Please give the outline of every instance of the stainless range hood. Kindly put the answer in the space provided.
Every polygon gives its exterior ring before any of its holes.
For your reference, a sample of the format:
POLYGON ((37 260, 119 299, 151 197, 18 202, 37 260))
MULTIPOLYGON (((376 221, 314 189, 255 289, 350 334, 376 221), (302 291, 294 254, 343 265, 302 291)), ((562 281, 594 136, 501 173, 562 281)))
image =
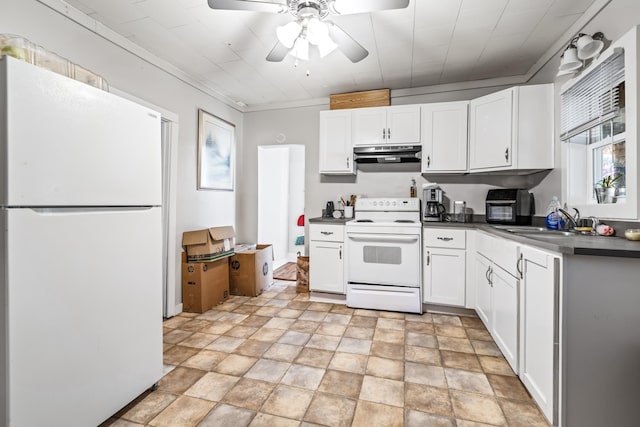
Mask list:
POLYGON ((421 145, 400 146, 386 145, 377 145, 375 146, 359 146, 354 148, 354 159, 356 163, 363 164, 368 164, 379 163, 383 164, 394 163, 419 163, 421 160, 421 145))

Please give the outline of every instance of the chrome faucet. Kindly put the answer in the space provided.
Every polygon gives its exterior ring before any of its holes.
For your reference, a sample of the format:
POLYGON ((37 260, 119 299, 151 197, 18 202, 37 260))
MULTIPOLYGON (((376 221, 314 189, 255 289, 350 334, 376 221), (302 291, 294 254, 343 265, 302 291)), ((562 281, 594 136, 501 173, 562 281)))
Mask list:
POLYGON ((570 224, 571 225, 570 229, 574 229, 578 227, 578 222, 580 218, 580 214, 578 209, 574 208, 572 209, 575 211, 575 215, 573 216, 570 214, 565 210, 561 208, 558 208, 558 211, 562 213, 570 224))

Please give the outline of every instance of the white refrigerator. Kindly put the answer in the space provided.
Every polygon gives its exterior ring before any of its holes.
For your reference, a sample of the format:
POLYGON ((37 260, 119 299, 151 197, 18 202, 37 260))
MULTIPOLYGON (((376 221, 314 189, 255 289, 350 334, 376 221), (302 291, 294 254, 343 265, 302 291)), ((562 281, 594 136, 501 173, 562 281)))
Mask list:
POLYGON ((92 426, 100 424, 159 380, 162 375, 162 270, 160 114, 98 89, 9 57, 0 60, 0 347, 0 426, 92 426))

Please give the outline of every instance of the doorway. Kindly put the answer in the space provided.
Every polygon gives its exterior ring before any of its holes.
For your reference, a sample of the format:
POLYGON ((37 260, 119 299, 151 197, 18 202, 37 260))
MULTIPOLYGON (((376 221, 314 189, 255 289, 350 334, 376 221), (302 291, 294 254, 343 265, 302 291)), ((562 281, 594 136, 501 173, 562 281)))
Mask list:
POLYGON ((304 224, 301 217, 304 213, 305 185, 305 147, 301 145, 269 145, 258 147, 258 244, 273 244, 274 262, 274 270, 288 262, 296 262, 297 252, 304 254, 304 224))

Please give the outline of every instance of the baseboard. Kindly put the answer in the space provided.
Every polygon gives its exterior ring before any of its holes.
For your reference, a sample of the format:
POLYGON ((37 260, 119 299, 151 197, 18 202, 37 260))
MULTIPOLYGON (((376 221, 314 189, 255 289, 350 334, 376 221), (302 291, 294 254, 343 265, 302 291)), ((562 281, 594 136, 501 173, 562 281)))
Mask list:
POLYGON ((423 304, 423 312, 426 313, 447 314, 454 315, 471 316, 476 317, 477 315, 476 311, 472 309, 466 309, 468 308, 450 306, 429 304, 423 304))

